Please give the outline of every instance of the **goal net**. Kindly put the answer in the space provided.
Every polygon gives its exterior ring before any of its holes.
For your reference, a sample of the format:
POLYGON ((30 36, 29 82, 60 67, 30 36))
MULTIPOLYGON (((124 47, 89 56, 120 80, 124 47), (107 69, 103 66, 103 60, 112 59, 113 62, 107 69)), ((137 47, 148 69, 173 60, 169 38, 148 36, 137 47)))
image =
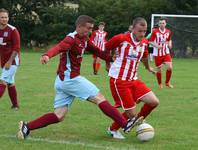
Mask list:
POLYGON ((167 28, 171 29, 172 33, 172 35, 173 47, 171 51, 174 56, 177 57, 198 57, 198 15, 177 15, 159 14, 152 14, 151 21, 151 29, 158 24, 159 18, 164 17, 167 19, 167 28))

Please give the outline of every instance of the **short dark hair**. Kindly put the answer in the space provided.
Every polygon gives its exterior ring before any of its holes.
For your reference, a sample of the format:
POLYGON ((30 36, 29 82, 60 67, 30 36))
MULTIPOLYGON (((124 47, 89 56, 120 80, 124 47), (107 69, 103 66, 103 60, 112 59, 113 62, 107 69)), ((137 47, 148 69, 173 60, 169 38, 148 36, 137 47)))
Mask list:
POLYGON ((134 27, 138 24, 140 24, 142 26, 146 26, 147 25, 147 21, 143 18, 142 17, 138 17, 134 19, 132 25, 134 27))
POLYGON ((9 11, 3 8, 0 8, 0 13, 2 13, 3 12, 8 14, 9 16, 9 11))
POLYGON ((87 15, 80 15, 77 19, 75 23, 76 26, 81 25, 86 25, 84 24, 88 23, 94 24, 94 19, 91 17, 87 15))
POLYGON ((99 22, 99 25, 101 25, 105 26, 105 22, 99 22))
POLYGON ((165 20, 167 23, 167 18, 165 17, 161 17, 160 16, 159 21, 165 20))

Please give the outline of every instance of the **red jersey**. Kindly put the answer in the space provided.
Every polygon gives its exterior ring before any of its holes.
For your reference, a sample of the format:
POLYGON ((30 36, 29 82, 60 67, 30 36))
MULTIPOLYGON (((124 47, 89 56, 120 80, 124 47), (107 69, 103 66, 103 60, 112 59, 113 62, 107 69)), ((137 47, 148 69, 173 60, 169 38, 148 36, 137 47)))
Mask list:
POLYGON ((18 55, 15 58, 12 63, 12 65, 19 65, 20 59, 20 37, 19 33, 15 27, 8 24, 6 28, 5 28, 1 30, 0 28, 0 50, 1 62, 1 66, 2 68, 9 59, 13 51, 17 51, 18 55))
POLYGON ((127 80, 135 80, 139 77, 137 77, 137 73, 138 65, 141 59, 144 58, 148 57, 148 51, 147 49, 148 45, 148 41, 145 39, 141 40, 140 42, 136 42, 133 38, 132 33, 127 33, 125 34, 120 34, 115 36, 108 41, 105 46, 107 50, 111 50, 116 48, 116 59, 111 66, 110 70, 109 71, 109 76, 116 79, 127 80))
POLYGON ((101 58, 106 60, 107 61, 111 61, 112 59, 112 57, 111 56, 106 54, 106 52, 102 51, 97 47, 89 40, 87 38, 83 38, 79 36, 79 35, 76 31, 74 32, 69 34, 58 44, 47 51, 44 55, 46 55, 50 58, 60 53, 60 61, 57 73, 62 81, 65 78, 73 78, 80 75, 80 69, 83 56, 85 50, 87 50, 101 58))
POLYGON ((104 47, 106 42, 107 34, 107 32, 103 31, 102 32, 98 30, 93 32, 92 33, 92 34, 90 38, 90 39, 94 44, 94 45, 98 47, 102 50, 104 51, 104 47))
POLYGON ((159 49, 155 47, 153 47, 153 55, 156 56, 165 56, 165 55, 170 53, 170 51, 168 47, 168 43, 166 42, 169 42, 171 39, 171 32, 170 30, 165 28, 165 30, 163 32, 159 29, 161 28, 156 28, 152 33, 150 39, 149 37, 149 41, 150 41, 162 46, 162 49, 159 49))

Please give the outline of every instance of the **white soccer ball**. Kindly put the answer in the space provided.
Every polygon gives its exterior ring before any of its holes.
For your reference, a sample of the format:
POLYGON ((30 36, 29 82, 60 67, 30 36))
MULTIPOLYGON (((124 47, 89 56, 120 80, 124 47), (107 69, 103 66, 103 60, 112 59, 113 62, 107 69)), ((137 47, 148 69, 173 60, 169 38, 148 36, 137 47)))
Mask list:
POLYGON ((141 141, 147 141, 151 140, 154 136, 154 128, 150 125, 147 123, 143 123, 139 125, 136 129, 136 133, 137 139, 139 139, 141 141))

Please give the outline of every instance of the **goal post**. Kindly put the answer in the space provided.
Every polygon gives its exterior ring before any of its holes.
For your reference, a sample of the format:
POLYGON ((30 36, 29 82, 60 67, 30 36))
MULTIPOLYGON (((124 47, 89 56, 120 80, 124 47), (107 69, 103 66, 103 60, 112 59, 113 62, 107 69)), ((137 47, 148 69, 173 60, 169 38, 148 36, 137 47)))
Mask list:
POLYGON ((165 14, 152 14, 151 19, 151 31, 154 26, 158 24, 159 18, 164 17, 167 19, 167 28, 171 29, 172 33, 173 47, 174 55, 177 57, 198 57, 198 15, 185 15, 165 14))

